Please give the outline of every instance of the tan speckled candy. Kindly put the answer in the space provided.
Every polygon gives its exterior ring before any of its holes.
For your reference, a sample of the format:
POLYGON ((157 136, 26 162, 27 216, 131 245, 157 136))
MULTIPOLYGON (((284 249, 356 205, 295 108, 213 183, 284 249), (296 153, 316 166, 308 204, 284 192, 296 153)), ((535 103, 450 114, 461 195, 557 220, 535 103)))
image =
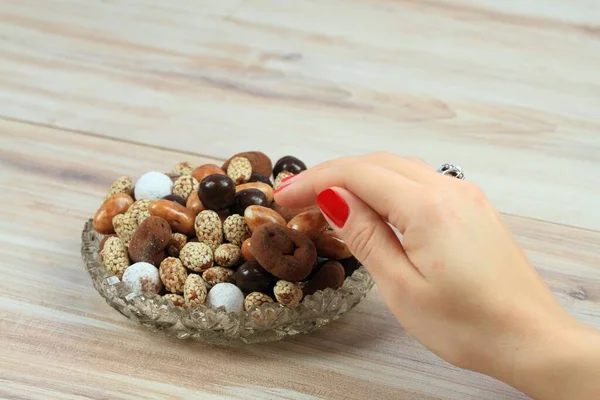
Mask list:
POLYGON ((240 247, 234 244, 230 243, 226 243, 221 245, 216 249, 214 253, 214 257, 216 265, 226 267, 232 267, 238 264, 240 260, 241 256, 241 251, 240 247))
POLYGON ((191 175, 194 168, 189 162, 180 162, 182 163, 178 163, 173 169, 172 172, 173 174, 182 175, 191 175))
POLYGON ((172 257, 179 257, 181 249, 184 247, 187 242, 187 236, 181 233, 173 233, 172 238, 167 247, 167 254, 172 257))
POLYGON ((183 175, 177 179, 174 183, 173 188, 173 194, 182 197, 186 202, 193 191, 197 191, 199 188, 199 182, 194 178, 190 175, 183 175))
POLYGON ((122 176, 113 182, 105 198, 107 199, 114 194, 119 193, 124 193, 132 196, 133 192, 133 183, 130 178, 126 176, 122 176))
POLYGON ((140 200, 134 202, 127 212, 127 214, 131 214, 137 221, 138 225, 142 223, 146 218, 150 217, 150 214, 148 210, 149 205, 151 201, 146 199, 140 200))
POLYGON ((130 263, 127 251, 121 239, 115 236, 116 237, 111 237, 106 241, 103 249, 100 255, 103 261, 105 268, 110 272, 114 274, 121 279, 125 270, 129 267, 130 263))
POLYGON ((233 278, 235 271, 227 268, 221 267, 212 267, 203 272, 202 276, 205 282, 211 287, 219 283, 227 283, 225 282, 231 283, 233 282, 233 278))
POLYGON ((273 189, 278 189, 281 185, 281 181, 287 177, 291 176, 295 175, 294 174, 288 171, 281 171, 274 180, 273 189))
POLYGON ((202 278, 202 277, 196 274, 190 274, 187 279, 185 283, 184 290, 184 297, 186 306, 192 308, 197 306, 202 305, 206 302, 207 295, 207 291, 206 284, 202 278))
POLYGON ((174 306, 179 307, 184 307, 186 306, 184 297, 180 295, 171 293, 169 294, 165 294, 163 297, 164 299, 169 300, 173 303, 174 306))
POLYGON ((227 169, 227 175, 234 181, 236 185, 246 183, 250 179, 252 172, 252 166, 250 162, 247 158, 243 157, 234 157, 230 162, 227 169))
POLYGON ((302 288, 298 284, 282 280, 281 280, 276 283, 274 290, 274 294, 277 301, 281 304, 287 306, 294 306, 300 303, 301 299, 302 301, 303 293, 302 288))
POLYGON ((223 225, 219 216, 215 211, 209 210, 204 210, 198 214, 195 220, 195 230, 199 241, 206 244, 214 251, 223 241, 223 225))
POLYGON ((237 214, 233 214, 226 219, 223 224, 223 230, 226 240, 235 245, 240 247, 245 240, 251 236, 250 231, 248 225, 247 225, 243 216, 237 214))
POLYGON ((247 312, 253 307, 259 307, 264 304, 269 303, 274 303, 274 300, 269 296, 263 293, 259 292, 252 292, 246 296, 244 303, 244 308, 247 312))
POLYGON ((180 253, 180 259, 185 267, 195 272, 201 272, 213 266, 214 265, 213 256, 213 252, 207 244, 198 242, 188 242, 183 248, 180 253))
POLYGON ((173 257, 168 257, 161 262, 159 270, 160 277, 166 289, 173 293, 179 294, 183 293, 184 287, 188 274, 181 260, 173 257))
POLYGON ((136 219, 132 214, 119 214, 114 217, 112 221, 114 229, 116 233, 126 247, 128 247, 132 237, 138 227, 137 217, 136 219))

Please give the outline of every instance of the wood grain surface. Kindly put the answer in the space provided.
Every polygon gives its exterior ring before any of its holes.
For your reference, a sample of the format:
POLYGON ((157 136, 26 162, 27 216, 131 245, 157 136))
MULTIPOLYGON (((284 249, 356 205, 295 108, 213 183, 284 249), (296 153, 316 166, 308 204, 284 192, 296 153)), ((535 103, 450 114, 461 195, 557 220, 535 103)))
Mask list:
POLYGON ((108 306, 93 288, 79 254, 82 225, 95 212, 112 180, 125 173, 135 177, 149 170, 167 170, 180 161, 199 163, 218 161, 240 150, 262 149, 275 159, 290 152, 313 164, 334 157, 381 149, 421 157, 435 165, 448 161, 462 163, 468 178, 479 183, 505 216, 514 234, 561 303, 576 317, 600 329, 600 139, 600 3, 593 0, 533 0, 528 2, 480 0, 295 0, 146 1, 129 0, 0 0, 0 160, 1 166, 0 257, 0 399, 250 398, 255 399, 518 399, 527 397, 492 379, 452 367, 408 337, 383 302, 376 288, 350 314, 310 335, 294 337, 278 343, 228 348, 162 338, 139 327, 108 306))

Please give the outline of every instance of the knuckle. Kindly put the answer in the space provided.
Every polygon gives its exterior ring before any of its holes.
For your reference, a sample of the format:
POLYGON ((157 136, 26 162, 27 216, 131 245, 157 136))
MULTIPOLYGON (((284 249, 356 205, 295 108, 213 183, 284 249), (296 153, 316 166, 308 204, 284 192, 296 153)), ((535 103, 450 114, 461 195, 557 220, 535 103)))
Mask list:
POLYGON ((356 257, 362 260, 367 264, 372 257, 372 254, 375 242, 376 228, 370 225, 356 227, 356 228, 351 231, 346 243, 352 253, 356 255, 356 257))

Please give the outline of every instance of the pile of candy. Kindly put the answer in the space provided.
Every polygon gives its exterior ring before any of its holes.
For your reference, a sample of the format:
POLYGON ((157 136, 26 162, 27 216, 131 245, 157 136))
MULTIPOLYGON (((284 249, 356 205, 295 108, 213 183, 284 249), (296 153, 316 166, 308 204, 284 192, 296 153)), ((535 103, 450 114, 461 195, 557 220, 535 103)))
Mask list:
POLYGON ((236 154, 222 165, 208 164, 195 167, 186 162, 179 163, 171 173, 149 172, 141 176, 135 184, 125 175, 114 182, 93 220, 94 229, 104 236, 100 246, 100 258, 105 268, 131 287, 136 294, 147 293, 160 294, 179 307, 195 307, 203 304, 215 308, 223 307, 228 311, 240 312, 269 303, 277 302, 283 306, 296 306, 306 296, 327 288, 337 289, 360 266, 343 241, 336 237, 318 208, 292 209, 281 207, 273 201, 273 192, 286 177, 302 172, 306 167, 303 162, 292 156, 283 157, 273 167, 270 159, 263 152, 254 151, 236 154))

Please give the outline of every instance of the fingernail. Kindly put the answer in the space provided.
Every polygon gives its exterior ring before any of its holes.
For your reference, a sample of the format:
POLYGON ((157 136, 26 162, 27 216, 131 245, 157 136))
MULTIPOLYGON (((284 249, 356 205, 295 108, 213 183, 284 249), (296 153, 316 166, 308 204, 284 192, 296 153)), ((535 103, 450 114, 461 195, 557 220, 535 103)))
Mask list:
POLYGON ((347 203, 337 192, 332 189, 326 189, 317 195, 317 202, 320 208, 325 214, 337 227, 342 228, 345 224, 349 215, 349 207, 347 203))
POLYGON ((291 182, 290 181, 298 175, 292 175, 287 177, 286 177, 281 180, 280 185, 277 189, 274 190, 274 193, 277 193, 285 188, 291 184, 291 182), (287 182, 289 183, 285 184, 283 184, 287 182))

